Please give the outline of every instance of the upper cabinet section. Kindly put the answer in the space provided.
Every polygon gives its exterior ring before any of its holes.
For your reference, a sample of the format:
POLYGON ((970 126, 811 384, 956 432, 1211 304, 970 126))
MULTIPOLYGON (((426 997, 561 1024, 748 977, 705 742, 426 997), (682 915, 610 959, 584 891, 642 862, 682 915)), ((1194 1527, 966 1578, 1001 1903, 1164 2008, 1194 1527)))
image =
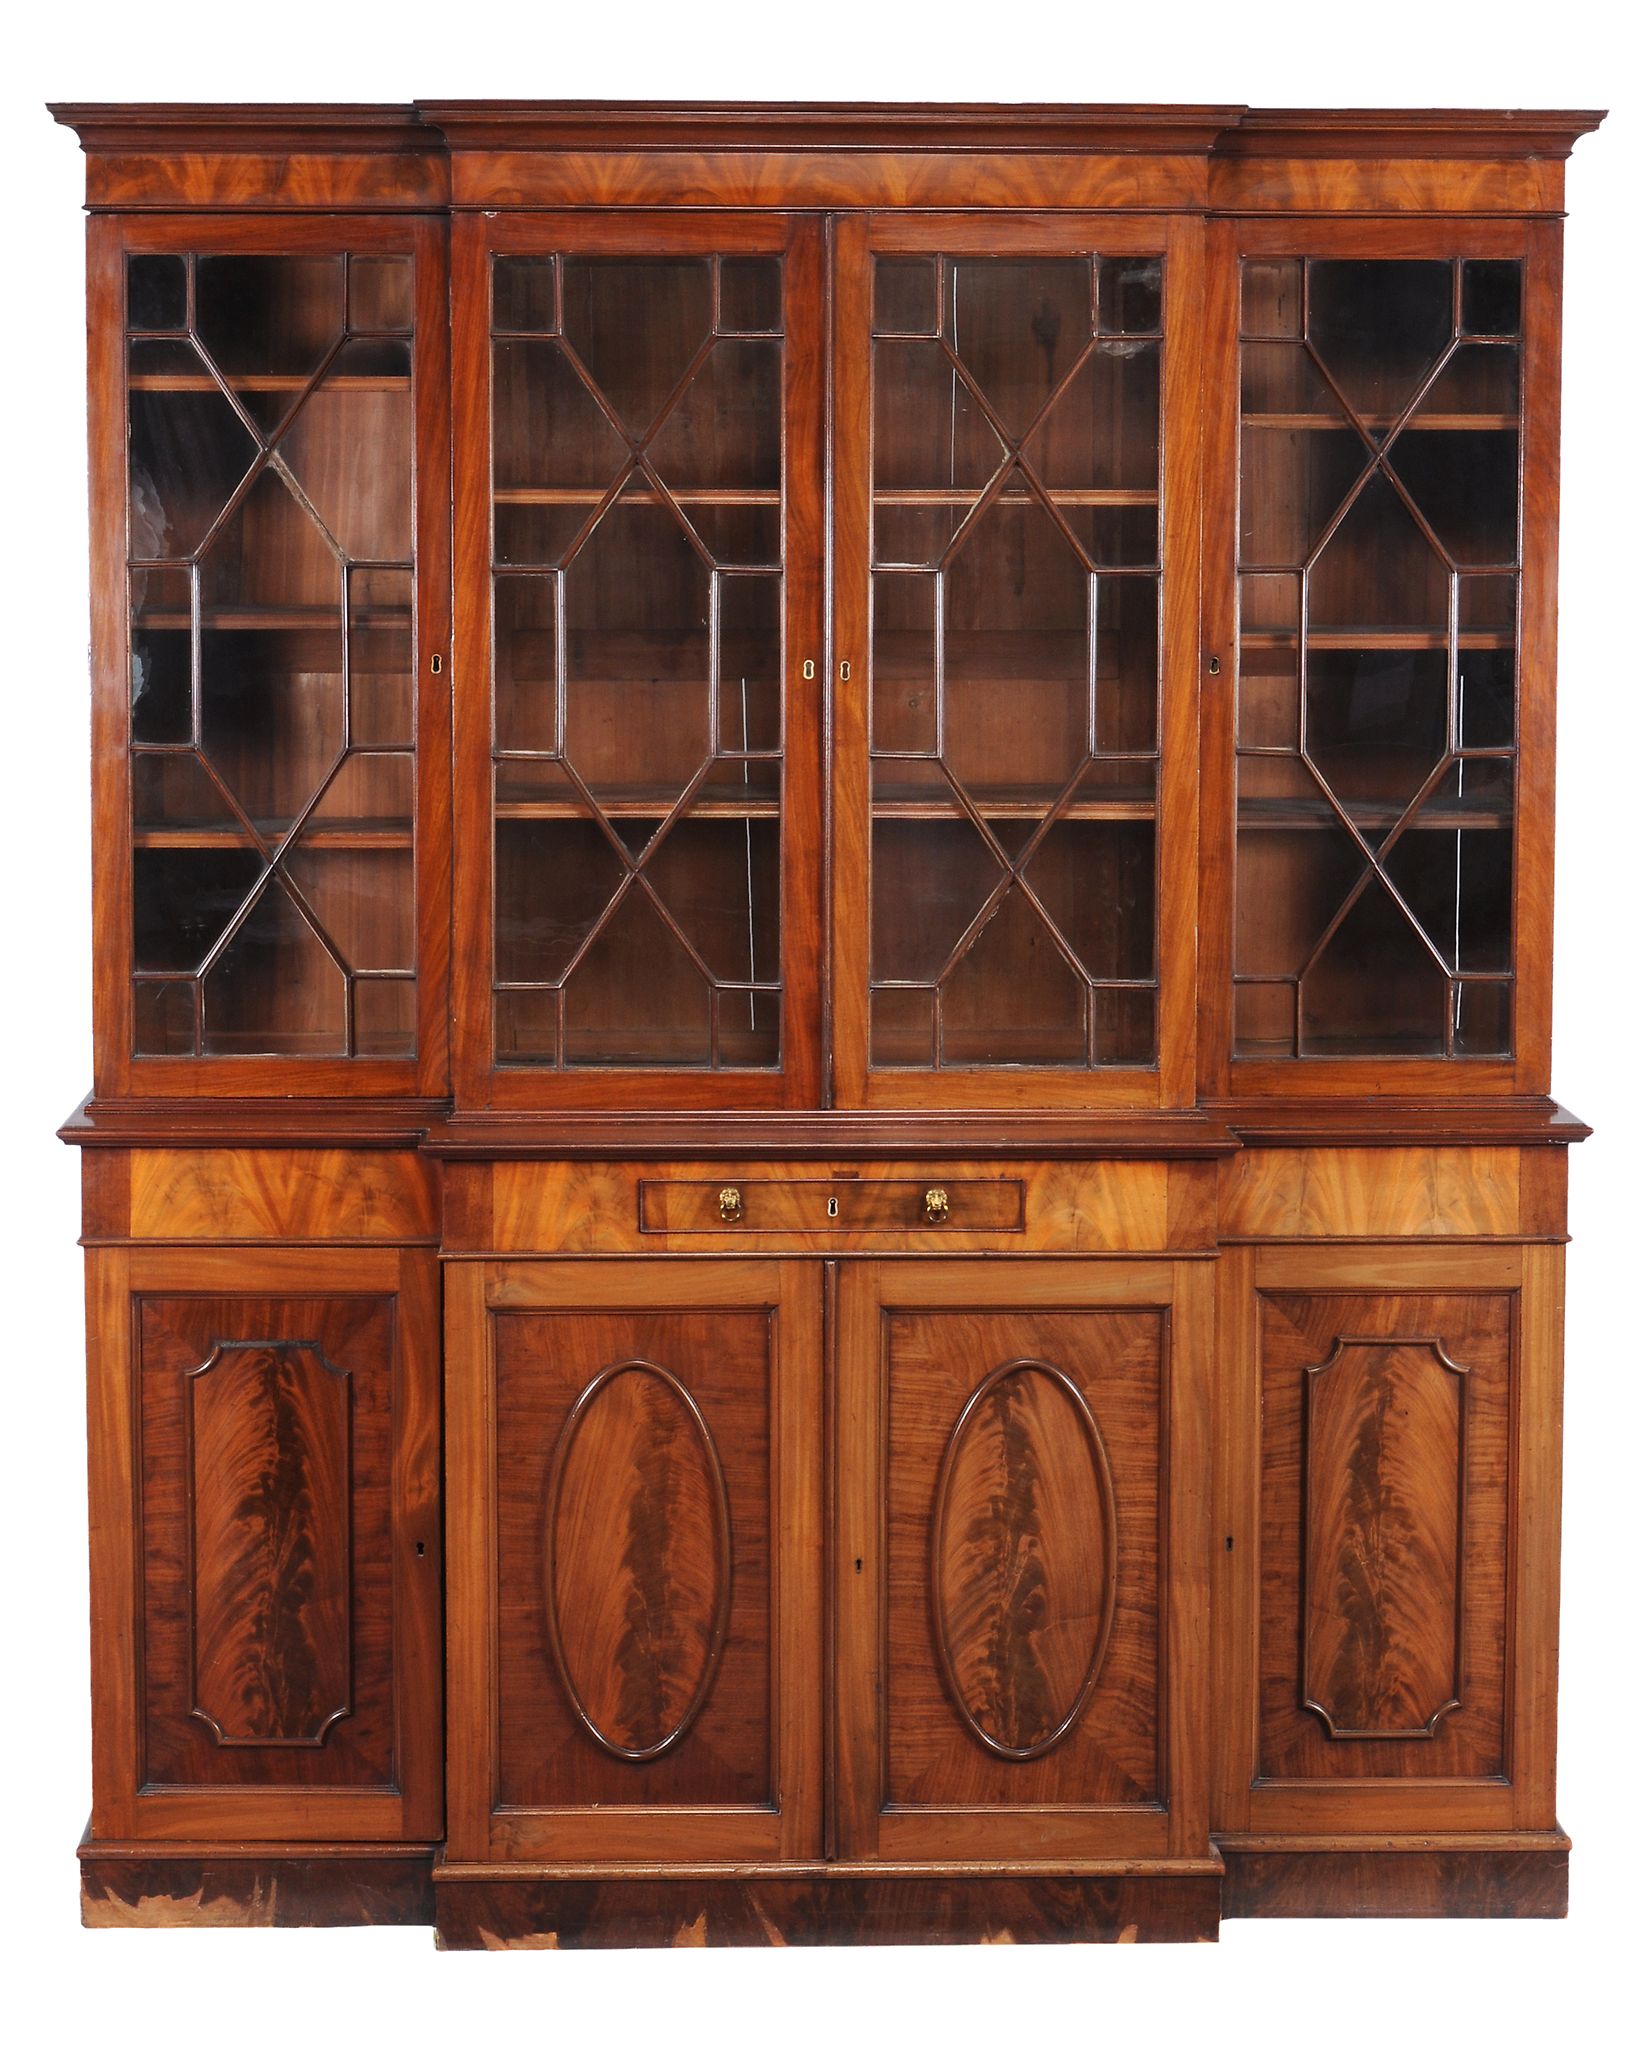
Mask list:
POLYGON ((1255 111, 1238 107, 752 107, 430 102, 408 107, 61 107, 89 158, 97 1097, 376 1097, 467 1112, 1172 1111, 1241 1099, 1542 1097, 1548 1089, 1562 163, 1594 114, 1255 111))
POLYGON ((94 447, 94 465, 112 517, 101 526, 104 664, 99 675, 99 902, 105 1063, 137 1093, 413 1092, 443 1064, 438 978, 446 897, 417 842, 443 812, 443 678, 422 687, 442 666, 419 597, 432 581, 434 619, 444 611, 435 572, 447 555, 437 453, 419 535, 419 422, 442 409, 443 351, 418 316, 439 324, 440 265, 434 229, 357 226, 322 233, 153 221, 124 234, 97 225, 93 271, 110 316, 93 338, 126 431, 94 447))

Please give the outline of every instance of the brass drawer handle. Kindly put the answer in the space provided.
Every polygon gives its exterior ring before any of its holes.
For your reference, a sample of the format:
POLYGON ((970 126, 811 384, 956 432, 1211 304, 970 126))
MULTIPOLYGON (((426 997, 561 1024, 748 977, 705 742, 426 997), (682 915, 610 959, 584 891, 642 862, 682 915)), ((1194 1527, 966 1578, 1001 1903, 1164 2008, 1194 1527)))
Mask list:
POLYGON ((733 1223, 743 1220, 743 1203, 741 1190, 734 1186, 726 1186, 719 1190, 718 1203, 721 1220, 725 1223, 733 1223))
POLYGON ((924 1197, 924 1219, 927 1225, 937 1225, 946 1221, 949 1214, 949 1198, 946 1190, 941 1187, 931 1187, 926 1190, 924 1197))

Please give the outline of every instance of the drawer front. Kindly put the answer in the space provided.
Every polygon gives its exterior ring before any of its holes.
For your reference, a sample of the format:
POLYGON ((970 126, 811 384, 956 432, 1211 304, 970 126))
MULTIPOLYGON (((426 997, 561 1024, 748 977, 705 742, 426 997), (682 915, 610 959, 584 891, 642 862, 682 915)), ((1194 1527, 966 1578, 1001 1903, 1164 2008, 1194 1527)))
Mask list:
POLYGON ((1024 1189, 1022 1180, 953 1179, 937 1175, 921 1179, 865 1181, 756 1179, 749 1180, 641 1181, 640 1226, 642 1232, 733 1234, 738 1231, 929 1231, 935 1239, 945 1230, 1021 1233, 1024 1223, 1024 1189))
POLYGON ((444 1250, 449 1257, 605 1255, 633 1252, 959 1255, 971 1251, 1106 1256, 1208 1252, 1214 1244, 1217 1162, 1127 1159, 1004 1161, 974 1158, 831 1161, 700 1157, 679 1160, 449 1161, 444 1169, 444 1250))

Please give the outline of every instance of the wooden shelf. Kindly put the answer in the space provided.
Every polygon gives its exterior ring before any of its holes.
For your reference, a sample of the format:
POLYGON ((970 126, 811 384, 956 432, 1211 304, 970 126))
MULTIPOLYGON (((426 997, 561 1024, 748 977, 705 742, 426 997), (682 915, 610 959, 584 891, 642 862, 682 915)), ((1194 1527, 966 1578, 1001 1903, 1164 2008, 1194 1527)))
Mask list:
MULTIPOLYGON (((127 377, 129 391, 176 393, 221 392, 222 383, 205 371, 182 373, 136 373, 127 377)), ((334 393, 409 392, 411 385, 410 373, 334 375, 322 378, 314 390, 334 393)), ((247 394, 297 392, 310 388, 311 377, 285 374, 249 374, 240 376, 225 376, 223 381, 231 391, 247 394)))
MULTIPOLYGON (((1404 423, 1401 433, 1418 431, 1471 432, 1517 432, 1521 423, 1518 413, 1419 413, 1404 423)), ((1241 415, 1242 427, 1286 431, 1332 431, 1356 434, 1355 424, 1339 414, 1249 412, 1241 415)), ((1373 431, 1386 431, 1396 424, 1398 415, 1383 414, 1362 416, 1360 424, 1373 431)))
MULTIPOLYGON (((343 615, 340 602, 336 607, 235 608, 206 611, 201 614, 202 630, 240 632, 307 632, 342 629, 343 615)), ((353 630, 411 632, 412 616, 408 611, 356 610, 348 621, 353 630)), ((158 611, 133 615, 132 631, 189 631, 192 622, 187 611, 158 611)))
MULTIPOLYGON (((964 822, 968 815, 953 795, 934 789, 891 787, 871 798, 871 815, 875 820, 964 822)), ((1158 807, 1151 786, 1097 791, 1075 799, 1058 814, 1058 820, 1097 821, 1153 821, 1158 807)), ((988 820, 1038 820, 1052 808, 1061 792, 1048 784, 1019 787, 997 786, 967 790, 978 812, 988 820)))
MULTIPOLYGON (((413 838, 410 821, 364 819, 310 822, 298 836, 297 850, 320 852, 399 850, 411 849, 413 838)), ((134 849, 180 851, 255 851, 236 826, 182 822, 160 826, 138 826, 131 835, 134 849)), ((267 844, 277 844, 289 828, 266 821, 254 821, 267 844)))
MULTIPOLYGON (((1314 651, 1399 651, 1448 648, 1450 635, 1442 629, 1349 627, 1309 628, 1307 645, 1314 651)), ((1456 635, 1460 650, 1513 649, 1516 637, 1512 629, 1464 629, 1456 635)), ((1241 650, 1287 649, 1296 645, 1299 636, 1295 630, 1258 628, 1241 632, 1241 650)))
MULTIPOLYGON (((497 488, 492 495, 496 505, 553 506, 596 506, 609 496, 609 488, 555 487, 520 487, 497 488)), ((682 505, 771 507, 781 505, 782 495, 778 489, 696 489, 669 485, 667 494, 682 505)), ((647 489, 624 489, 614 502, 618 505, 657 505, 664 501, 658 491, 647 489)))
MULTIPOLYGON (((752 787, 746 794, 736 790, 700 792, 683 815, 681 822, 774 819, 780 817, 780 799, 774 794, 752 787)), ((500 793, 493 809, 498 823, 557 822, 562 821, 593 822, 590 811, 576 796, 529 796, 500 793)), ((662 819, 673 810, 678 791, 594 789, 592 795, 602 814, 611 819, 662 819)))
MULTIPOLYGON (((1047 487, 1046 495, 1054 505, 1073 507, 1152 507, 1159 503, 1158 489, 1133 488, 1081 489, 1047 487)), ((921 507, 970 506, 981 496, 986 485, 975 490, 921 489, 875 489, 871 495, 875 506, 921 507)), ((1016 506, 1038 505, 1039 494, 1019 489, 1002 492, 992 503, 1016 506)))
MULTIPOLYGON (((1340 818, 1325 798, 1249 797, 1238 800, 1237 814, 1239 829, 1340 829, 1340 818)), ((1407 831, 1504 831, 1512 827, 1512 811, 1497 804, 1461 802, 1428 803, 1411 822, 1407 831)), ((1342 807, 1360 830, 1387 831, 1404 815, 1405 804, 1344 801, 1342 807)))

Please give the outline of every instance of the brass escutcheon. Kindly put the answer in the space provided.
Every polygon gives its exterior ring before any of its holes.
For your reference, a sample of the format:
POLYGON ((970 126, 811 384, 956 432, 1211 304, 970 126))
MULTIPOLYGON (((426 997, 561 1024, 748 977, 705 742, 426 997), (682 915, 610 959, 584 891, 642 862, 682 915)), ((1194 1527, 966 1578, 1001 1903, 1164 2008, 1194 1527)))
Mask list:
POLYGON ((741 1221, 743 1214, 743 1204, 741 1190, 733 1185, 719 1189, 718 1200, 719 1210, 722 1222, 730 1223, 741 1221))
POLYGON ((928 1225, 939 1224, 947 1220, 949 1213, 949 1200, 946 1190, 941 1187, 927 1188, 924 1197, 924 1217, 928 1225))

